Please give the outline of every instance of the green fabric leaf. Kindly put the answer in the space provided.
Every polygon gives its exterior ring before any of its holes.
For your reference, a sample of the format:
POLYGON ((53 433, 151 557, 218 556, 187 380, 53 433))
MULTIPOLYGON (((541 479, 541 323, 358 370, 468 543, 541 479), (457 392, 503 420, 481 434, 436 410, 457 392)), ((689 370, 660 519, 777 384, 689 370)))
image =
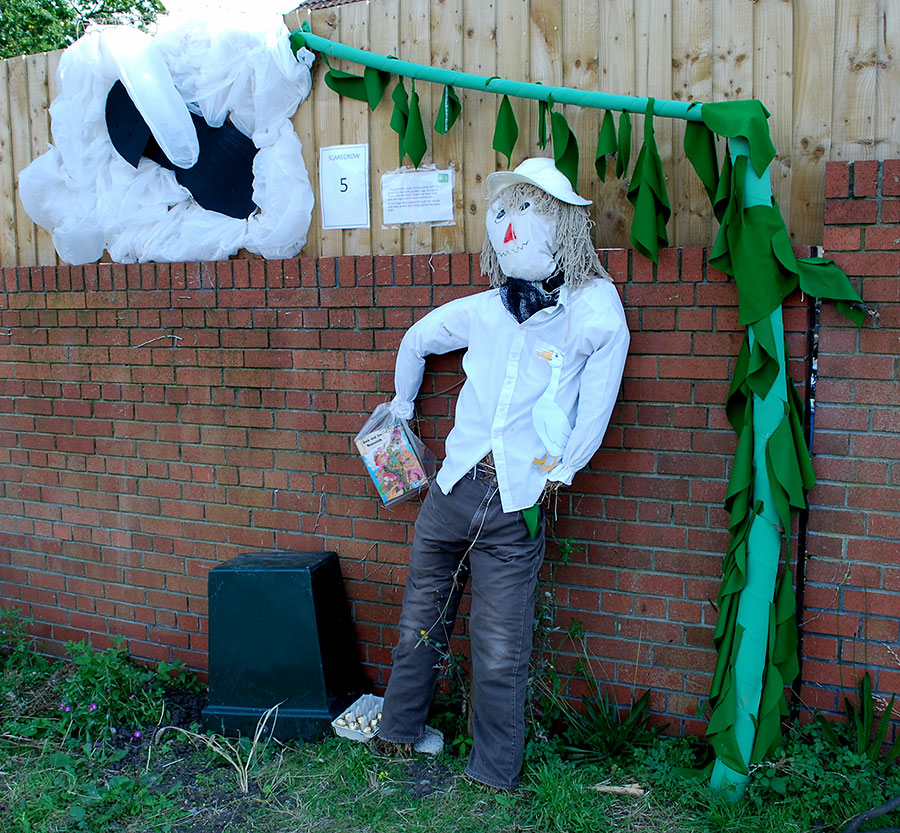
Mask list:
POLYGON ((756 322, 752 325, 754 340, 747 372, 747 382, 750 389, 753 393, 761 398, 765 398, 779 373, 780 368, 775 340, 770 319, 766 317, 756 322))
POLYGON ((419 103, 419 96, 415 89, 415 83, 413 80, 409 103, 409 114, 403 141, 404 150, 417 169, 427 149, 427 145, 419 103))
POLYGON ((504 94, 499 109, 493 139, 493 149, 507 157, 507 167, 511 165, 511 157, 517 141, 519 131, 515 115, 508 96, 504 94))
MULTIPOLYGON (((741 180, 738 194, 733 195, 734 182, 732 158, 726 146, 726 152, 713 203, 714 216, 721 223, 726 212, 732 203, 733 196, 742 201, 743 180, 741 180)), ((743 166, 745 171, 746 159, 743 166)))
POLYGON ((404 142, 410 110, 406 90, 404 84, 403 77, 399 77, 396 85, 392 94, 392 99, 394 106, 390 122, 390 127, 398 134, 399 140, 399 160, 401 163, 405 152, 404 147, 404 142))
POLYGON ((686 125, 683 145, 685 153, 704 186, 711 203, 715 205, 719 182, 719 170, 714 133, 702 122, 688 121, 686 125))
POLYGON ((446 134, 454 124, 458 118, 461 112, 461 104, 457 95, 454 89, 451 85, 446 85, 443 92, 436 117, 434 129, 437 133, 446 134))
POLYGON ((769 164, 776 155, 776 151, 771 139, 766 121, 770 114, 759 100, 744 100, 704 103, 701 108, 701 117, 708 128, 716 134, 730 138, 743 137, 750 143, 750 159, 757 175, 762 176, 769 164))
POLYGON ((556 166, 569 180, 573 189, 577 190, 579 155, 577 140, 562 112, 552 112, 551 117, 551 130, 552 134, 554 158, 556 166))
POLYGON ((611 111, 607 110, 604 116, 598 138, 598 143, 595 158, 595 169, 598 176, 601 181, 605 181, 607 170, 607 155, 615 153, 617 149, 617 140, 614 121, 611 111))
POLYGON ((393 91, 392 96, 394 107, 389 125, 399 135, 399 155, 401 163, 404 155, 408 155, 416 168, 419 164, 427 148, 419 104, 419 98, 413 81, 411 94, 408 99, 402 76, 393 91))
MULTIPOLYGON (((776 206, 752 206, 740 212, 728 207, 710 257, 710 264, 735 278, 738 291, 739 323, 746 325, 760 320, 779 307, 785 297, 796 288, 799 279, 797 262, 786 236, 783 220, 776 206)), ((734 169, 735 177, 739 176, 745 165, 735 164, 734 169)))
POLYGON ((372 67, 365 67, 363 79, 366 95, 366 100, 371 110, 374 111, 383 98, 384 92, 390 80, 390 73, 376 69, 372 67))
POLYGON ((658 262, 658 249, 668 245, 666 224, 671 214, 671 209, 666 189, 662 164, 656 143, 653 122, 654 98, 649 98, 644 125, 644 142, 636 161, 627 197, 635 208, 631 231, 631 243, 639 251, 654 262, 658 262))
POLYGON ((536 536, 540 518, 540 506, 537 504, 521 511, 521 512, 530 536, 533 540, 536 536))
POLYGON ((623 111, 619 118, 617 142, 616 165, 616 177, 622 179, 627 171, 630 160, 631 150, 631 140, 632 130, 630 114, 626 111, 623 111))
POLYGON ((858 326, 865 321, 865 312, 851 304, 862 304, 862 300, 847 276, 831 259, 811 257, 798 259, 800 289, 814 297, 835 301, 840 311, 858 326))
POLYGON ((331 68, 325 73, 324 80, 326 85, 340 95, 364 102, 369 103, 368 94, 364 77, 336 69, 331 68))
POLYGON ((551 103, 547 101, 538 101, 538 113, 539 117, 538 126, 538 144, 541 150, 546 148, 549 138, 547 123, 551 107, 551 103))

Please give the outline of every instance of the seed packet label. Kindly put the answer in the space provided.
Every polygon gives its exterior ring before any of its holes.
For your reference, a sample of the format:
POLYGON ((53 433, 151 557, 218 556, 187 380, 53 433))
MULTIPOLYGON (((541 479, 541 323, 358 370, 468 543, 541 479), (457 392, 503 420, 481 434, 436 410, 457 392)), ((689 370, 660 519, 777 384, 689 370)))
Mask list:
POLYGON ((452 223, 454 219, 454 168, 444 170, 433 168, 412 170, 403 168, 382 175, 383 221, 385 227, 412 223, 452 223))
POLYGON ((320 199, 323 230, 370 227, 369 160, 369 149, 367 144, 325 147, 320 149, 319 168, 320 199))
POLYGON ((356 439, 357 448, 382 499, 386 504, 398 500, 407 494, 416 492, 427 483, 425 467, 400 426, 394 426, 393 428, 379 429, 356 439))

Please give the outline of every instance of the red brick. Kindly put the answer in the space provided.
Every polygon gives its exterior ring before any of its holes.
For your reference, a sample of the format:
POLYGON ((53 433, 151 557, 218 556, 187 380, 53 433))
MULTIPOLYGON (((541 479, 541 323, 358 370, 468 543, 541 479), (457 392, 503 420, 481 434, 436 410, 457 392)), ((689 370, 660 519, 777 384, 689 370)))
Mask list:
POLYGON ((826 176, 825 193, 826 199, 833 198, 848 197, 850 192, 850 180, 851 164, 847 162, 826 162, 826 176))
POLYGON ((857 161, 853 163, 853 192, 855 197, 874 197, 877 193, 878 168, 880 164, 876 161, 857 161))
POLYGON ((900 227, 896 226, 879 226, 866 229, 865 242, 865 248, 870 251, 873 250, 883 250, 900 249, 900 227))
MULTIPOLYGON (((851 250, 859 250, 861 243, 861 229, 853 227, 831 226, 827 226, 824 231, 823 247, 826 253, 834 251, 851 250)), ((876 228, 867 229, 867 232, 876 231, 876 228)))
POLYGON ((825 224, 871 224, 876 222, 878 205, 875 201, 867 200, 832 200, 826 202, 824 214, 825 224))
POLYGON ((881 207, 881 221, 884 223, 896 223, 900 222, 900 200, 893 200, 883 199, 881 207))

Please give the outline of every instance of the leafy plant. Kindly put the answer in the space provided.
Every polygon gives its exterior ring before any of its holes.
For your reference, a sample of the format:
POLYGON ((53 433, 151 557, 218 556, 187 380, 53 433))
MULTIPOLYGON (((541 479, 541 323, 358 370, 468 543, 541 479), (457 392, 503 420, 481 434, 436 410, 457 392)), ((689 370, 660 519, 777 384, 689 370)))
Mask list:
POLYGON ((28 627, 34 623, 33 619, 23 616, 17 609, 0 609, 0 670, 6 671, 32 667, 38 658, 33 649, 33 640, 28 631, 28 627))
POLYGON ((612 698, 598 687, 593 696, 582 697, 583 713, 569 706, 564 707, 568 726, 566 731, 564 748, 572 759, 586 762, 621 757, 635 748, 649 744, 656 738, 660 730, 649 725, 649 689, 632 703, 627 715, 623 718, 618 707, 612 698))
POLYGON ((159 719, 159 703, 163 695, 164 681, 156 670, 136 664, 122 647, 120 636, 106 651, 95 651, 87 641, 67 643, 67 653, 72 662, 71 671, 62 681, 59 689, 60 699, 58 710, 66 725, 66 731, 70 736, 99 744, 112 736, 127 733, 135 740, 141 736, 141 727, 159 719))
POLYGON ((429 718, 430 725, 440 730, 449 741, 449 747, 461 755, 467 755, 473 743, 470 732, 469 725, 471 710, 468 689, 468 675, 466 669, 466 657, 460 652, 453 654, 448 652, 444 660, 443 681, 443 690, 433 697, 429 718))
MULTIPOLYGON (((873 762, 880 759, 882 748, 888 733, 896 695, 892 695, 882 713, 876 726, 874 722, 876 699, 873 694, 870 674, 867 670, 858 683, 857 701, 854 705, 848 697, 844 697, 844 708, 851 747, 858 754, 867 756, 873 762)), ((841 747, 845 744, 838 737, 832 724, 822 715, 817 715, 816 719, 826 737, 834 746, 841 747)), ((887 768, 900 754, 900 736, 898 736, 881 762, 887 768)))

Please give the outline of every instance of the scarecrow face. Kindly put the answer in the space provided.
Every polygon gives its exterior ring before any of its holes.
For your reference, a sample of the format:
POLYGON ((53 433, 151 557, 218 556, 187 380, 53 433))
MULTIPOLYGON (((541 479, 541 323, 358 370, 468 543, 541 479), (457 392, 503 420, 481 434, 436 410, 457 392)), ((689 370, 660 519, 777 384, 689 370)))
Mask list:
POLYGON ((486 222, 488 236, 497 256, 501 272, 506 276, 532 281, 540 281, 552 275, 557 269, 556 254, 557 250, 556 235, 557 223, 554 214, 537 211, 534 202, 528 199, 513 201, 504 199, 506 188, 488 208, 486 222))

